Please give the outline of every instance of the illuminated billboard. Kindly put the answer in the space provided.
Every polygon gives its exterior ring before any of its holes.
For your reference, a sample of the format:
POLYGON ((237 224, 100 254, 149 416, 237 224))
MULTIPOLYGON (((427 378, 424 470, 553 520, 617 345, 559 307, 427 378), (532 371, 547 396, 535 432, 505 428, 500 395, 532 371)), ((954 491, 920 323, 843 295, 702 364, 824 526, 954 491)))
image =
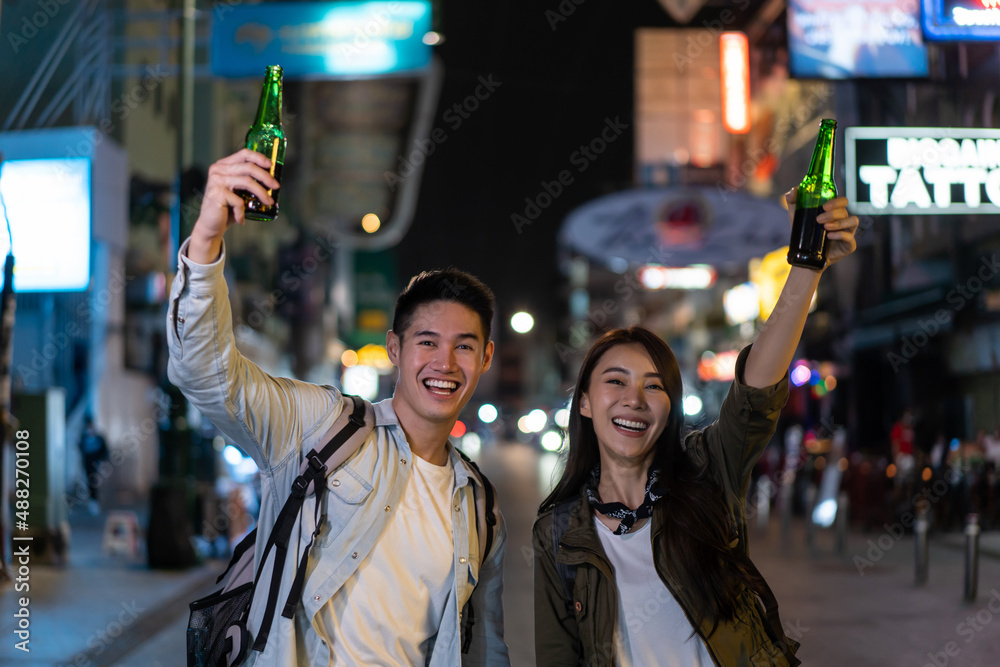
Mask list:
POLYGON ((397 0, 392 2, 364 1, 271 3, 217 6, 213 23, 210 60, 212 74, 225 77, 260 77, 268 65, 281 64, 286 78, 362 77, 420 72, 430 67, 431 47, 423 38, 431 29, 431 3, 425 0, 397 0))
POLYGON ((853 212, 863 214, 995 214, 1000 212, 1000 129, 855 127, 845 131, 845 161, 848 200, 853 212))
POLYGON ((994 41, 1000 39, 1000 0, 922 0, 923 29, 927 39, 941 41, 962 41, 977 40, 994 41))
MULTIPOLYGON (((12 242, 15 261, 14 289, 18 292, 81 291, 88 289, 90 279, 91 201, 91 159, 81 157, 60 159, 22 159, 5 161, 0 168, 0 191, 10 225, 10 238, 4 223, 0 229, 0 258, 6 257, 12 242)), ((0 286, 4 278, 0 274, 0 286)))
POLYGON ((921 32, 919 0, 885 0, 880 2, 862 3, 855 0, 788 0, 788 37, 791 74, 796 77, 833 79, 858 78, 925 77, 928 73, 928 59, 921 32))

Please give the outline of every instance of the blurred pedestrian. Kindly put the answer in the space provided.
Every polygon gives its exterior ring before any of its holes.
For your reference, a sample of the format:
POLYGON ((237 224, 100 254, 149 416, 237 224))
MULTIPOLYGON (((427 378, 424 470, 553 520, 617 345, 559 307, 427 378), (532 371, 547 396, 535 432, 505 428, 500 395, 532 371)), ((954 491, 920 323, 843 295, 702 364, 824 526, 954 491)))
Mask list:
POLYGON ((1000 471, 1000 425, 992 433, 984 434, 982 441, 984 452, 984 456, 988 464, 992 464, 994 469, 1000 471))
POLYGON ((84 425, 79 442, 79 448, 81 453, 90 494, 88 509, 92 515, 96 515, 100 512, 99 495, 98 490, 104 478, 101 473, 101 463, 109 460, 109 451, 104 437, 97 429, 90 414, 84 417, 84 425))
MULTIPOLYGON (((742 351, 736 363, 736 377, 715 423, 683 436, 682 383, 677 361, 667 343, 643 327, 611 330, 596 341, 583 361, 570 409, 569 452, 563 477, 542 504, 533 532, 536 662, 543 666, 743 665, 798 665, 796 638, 784 636, 773 594, 748 556, 745 496, 752 468, 774 433, 779 411, 788 398, 788 373, 821 272, 792 266, 776 308, 756 342, 742 351)), ((848 214, 843 197, 827 202, 819 218, 830 238, 828 266, 853 252, 858 218, 848 214)), ((785 197, 793 214, 794 191, 785 197)))
POLYGON ((929 463, 934 472, 939 473, 943 471, 946 459, 949 452, 949 445, 944 433, 939 431, 930 451, 929 458, 929 463))
POLYGON ((890 429, 890 441, 893 460, 897 471, 897 480, 901 483, 908 481, 912 475, 915 463, 914 454, 914 427, 915 419, 914 412, 908 407, 890 429))

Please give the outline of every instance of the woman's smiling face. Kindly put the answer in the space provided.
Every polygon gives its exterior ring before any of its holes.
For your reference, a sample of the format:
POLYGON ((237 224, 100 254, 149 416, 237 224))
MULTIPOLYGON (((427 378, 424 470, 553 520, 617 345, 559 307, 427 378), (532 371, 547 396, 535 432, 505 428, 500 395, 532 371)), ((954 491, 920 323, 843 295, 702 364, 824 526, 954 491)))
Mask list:
POLYGON ((636 342, 614 346, 605 352, 594 367, 589 384, 580 401, 580 414, 591 419, 597 437, 602 463, 612 459, 630 463, 641 460, 648 464, 653 458, 655 444, 666 427, 670 416, 671 403, 659 372, 645 348, 636 342))

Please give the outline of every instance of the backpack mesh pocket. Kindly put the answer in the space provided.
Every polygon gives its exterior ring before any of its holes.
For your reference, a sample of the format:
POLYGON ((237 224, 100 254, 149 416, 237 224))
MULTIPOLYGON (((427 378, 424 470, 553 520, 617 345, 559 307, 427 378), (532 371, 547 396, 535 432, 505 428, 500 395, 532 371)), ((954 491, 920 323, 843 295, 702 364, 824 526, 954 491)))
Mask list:
POLYGON ((187 640, 188 667, 227 667, 231 664, 238 664, 249 647, 246 634, 246 618, 253 596, 253 582, 248 582, 229 591, 220 591, 191 603, 187 640), (228 630, 234 625, 240 630, 237 634, 240 644, 232 656, 227 655, 234 649, 228 630))

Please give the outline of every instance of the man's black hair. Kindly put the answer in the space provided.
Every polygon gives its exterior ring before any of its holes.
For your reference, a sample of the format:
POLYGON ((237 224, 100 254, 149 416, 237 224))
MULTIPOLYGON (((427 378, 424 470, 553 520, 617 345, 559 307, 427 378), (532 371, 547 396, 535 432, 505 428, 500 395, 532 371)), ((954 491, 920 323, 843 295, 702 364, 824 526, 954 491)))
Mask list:
POLYGON ((495 297, 490 288, 477 278, 469 273, 453 268, 448 268, 422 272, 413 277, 397 299, 392 327, 393 331, 401 337, 410 324, 414 313, 420 305, 438 301, 454 302, 465 306, 476 313, 481 321, 485 341, 490 341, 492 321, 495 307, 495 297))

